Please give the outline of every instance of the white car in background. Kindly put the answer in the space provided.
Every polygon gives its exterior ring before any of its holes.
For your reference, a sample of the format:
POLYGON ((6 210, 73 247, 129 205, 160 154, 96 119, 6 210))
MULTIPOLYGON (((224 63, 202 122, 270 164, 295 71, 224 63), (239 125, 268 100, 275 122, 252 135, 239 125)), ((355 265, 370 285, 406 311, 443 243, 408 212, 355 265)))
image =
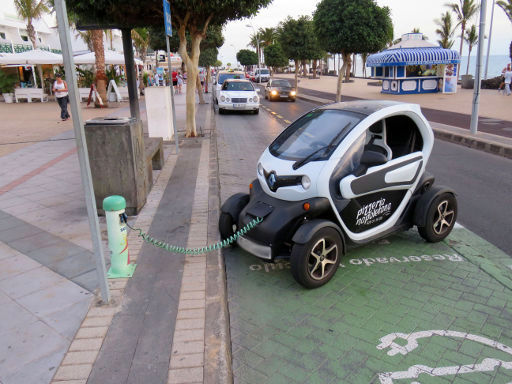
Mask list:
POLYGON ((260 102, 258 92, 250 81, 243 79, 226 79, 223 83, 217 97, 219 114, 223 114, 225 110, 246 111, 251 111, 258 115, 260 102))
POLYGON ((242 79, 246 78, 244 72, 238 71, 234 71, 230 70, 228 71, 220 71, 215 78, 213 92, 214 102, 217 103, 218 101, 219 93, 222 87, 225 80, 230 79, 242 79))

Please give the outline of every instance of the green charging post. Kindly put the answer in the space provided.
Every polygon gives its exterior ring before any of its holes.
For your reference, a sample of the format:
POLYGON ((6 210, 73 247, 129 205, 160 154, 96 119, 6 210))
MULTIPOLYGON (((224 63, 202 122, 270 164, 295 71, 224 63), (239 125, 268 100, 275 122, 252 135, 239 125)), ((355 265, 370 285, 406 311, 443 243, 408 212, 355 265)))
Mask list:
POLYGON ((132 277, 136 267, 136 263, 131 263, 129 253, 127 235, 127 228, 124 215, 126 206, 126 200, 121 196, 114 195, 108 197, 103 200, 103 208, 105 212, 106 218, 108 238, 108 245, 111 257, 111 265, 107 275, 110 279, 132 277))

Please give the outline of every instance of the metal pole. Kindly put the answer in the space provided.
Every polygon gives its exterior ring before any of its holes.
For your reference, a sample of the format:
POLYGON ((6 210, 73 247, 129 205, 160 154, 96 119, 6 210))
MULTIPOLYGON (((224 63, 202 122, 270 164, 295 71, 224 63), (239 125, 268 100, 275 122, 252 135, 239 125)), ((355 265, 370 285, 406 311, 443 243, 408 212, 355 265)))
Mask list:
POLYGON ((170 53, 170 48, 169 37, 166 33, 167 56, 168 63, 168 67, 170 82, 171 103, 172 107, 172 116, 174 131, 175 144, 176 150, 176 154, 180 153, 179 152, 178 134, 177 130, 176 119, 176 115, 174 99, 174 91, 172 81, 172 73, 170 53))
POLYGON ((478 122, 479 103, 481 84, 481 77, 482 57, 485 34, 486 5, 486 0, 482 0, 480 8, 480 16, 479 37, 477 53, 477 59, 475 79, 473 102, 471 122, 470 128, 472 134, 477 134, 478 122))
POLYGON ((134 56, 133 51, 133 47, 131 35, 131 29, 122 29, 122 39, 124 54, 127 79, 128 92, 129 96, 130 110, 131 117, 136 119, 138 122, 140 119, 140 111, 138 99, 137 82, 135 71, 134 56))
POLYGON ((104 302, 110 302, 110 294, 107 282, 105 263, 97 214, 97 210, 90 169, 87 147, 80 108, 79 96, 77 84, 77 80, 72 53, 72 47, 69 33, 70 32, 65 2, 64 0, 55 0, 55 4, 58 28, 64 64, 70 99, 70 105, 76 141, 82 185, 85 193, 85 201, 88 213, 89 225, 94 251, 97 275, 100 287, 102 298, 104 302))
POLYGON ((484 78, 487 79, 488 77, 488 71, 489 57, 490 53, 491 41, 493 25, 493 20, 495 4, 495 0, 493 0, 492 8, 491 13, 491 17, 489 35, 488 39, 487 52, 486 63, 485 70, 485 74, 484 78))

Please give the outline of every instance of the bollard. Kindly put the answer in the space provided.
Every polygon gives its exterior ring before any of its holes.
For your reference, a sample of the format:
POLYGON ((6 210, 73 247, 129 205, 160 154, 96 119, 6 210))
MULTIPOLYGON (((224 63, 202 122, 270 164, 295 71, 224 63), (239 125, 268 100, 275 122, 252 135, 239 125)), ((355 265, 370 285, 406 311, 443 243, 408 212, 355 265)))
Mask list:
POLYGON ((108 278, 121 278, 132 277, 136 264, 130 262, 127 235, 127 229, 123 214, 125 213, 126 201, 122 196, 113 195, 105 198, 103 201, 103 207, 106 216, 108 239, 108 245, 111 257, 111 266, 108 272, 108 278))

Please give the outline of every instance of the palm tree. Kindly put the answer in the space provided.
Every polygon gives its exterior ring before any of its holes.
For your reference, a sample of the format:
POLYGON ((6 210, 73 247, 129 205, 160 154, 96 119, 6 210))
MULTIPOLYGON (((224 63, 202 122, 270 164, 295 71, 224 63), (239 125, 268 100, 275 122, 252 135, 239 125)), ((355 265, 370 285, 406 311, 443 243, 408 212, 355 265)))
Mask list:
MULTIPOLYGON (((107 106, 107 97, 106 93, 107 79, 105 67, 104 45, 103 42, 103 30, 92 30, 92 41, 93 47, 95 54, 96 78, 96 87, 105 107, 107 106)), ((98 107, 100 106, 98 101, 96 98, 95 106, 98 107)))
POLYGON ((258 34, 260 37, 260 44, 261 46, 266 47, 272 44, 276 41, 277 37, 277 32, 275 28, 260 28, 258 32, 258 34))
POLYGON ((34 50, 37 46, 35 30, 32 21, 41 18, 44 14, 50 11, 45 1, 43 0, 39 1, 35 0, 14 0, 14 4, 17 12, 20 17, 27 20, 27 32, 34 48, 34 50))
MULTIPOLYGON (((500 6, 507 16, 512 23, 512 0, 504 1, 506 0, 500 0, 498 1, 497 2, 498 6, 500 6)), ((509 48, 509 55, 512 62, 512 41, 509 48)))
POLYGON ((441 47, 447 49, 451 49, 454 43, 453 37, 455 29, 452 22, 451 14, 447 11, 442 15, 440 20, 436 19, 435 22, 440 28, 436 29, 436 33, 440 36, 440 40, 437 40, 441 47))
POLYGON ((149 32, 147 28, 136 28, 132 30, 132 34, 133 44, 139 55, 141 60, 144 62, 146 57, 147 51, 149 47, 150 41, 150 37, 149 32))
POLYGON ((261 56, 260 53, 261 47, 260 49, 261 40, 261 36, 260 32, 258 32, 256 33, 251 35, 249 45, 257 50, 258 60, 258 64, 259 64, 261 56))
POLYGON ((475 24, 474 26, 473 24, 468 30, 467 28, 464 38, 469 47, 468 60, 466 74, 467 75, 469 71, 470 57, 471 52, 474 45, 477 44, 478 40, 478 35, 475 24))
POLYGON ((90 52, 94 51, 92 39, 92 30, 88 30, 84 31, 77 30, 76 37, 79 37, 84 41, 88 48, 90 52))
POLYGON ((456 14, 458 22, 456 26, 461 25, 461 37, 459 53, 462 58, 463 44, 464 40, 466 25, 469 20, 478 12, 479 6, 475 2, 475 0, 459 0, 459 3, 451 3, 445 4, 456 14))

